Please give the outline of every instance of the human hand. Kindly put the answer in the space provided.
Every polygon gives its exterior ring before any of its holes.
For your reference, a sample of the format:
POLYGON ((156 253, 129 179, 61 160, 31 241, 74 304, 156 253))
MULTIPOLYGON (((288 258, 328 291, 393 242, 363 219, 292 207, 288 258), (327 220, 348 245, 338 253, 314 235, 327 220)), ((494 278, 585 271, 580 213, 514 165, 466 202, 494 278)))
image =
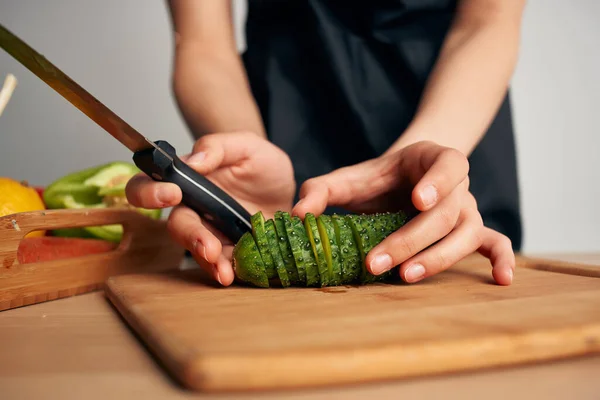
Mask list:
POLYGON ((489 258, 492 264, 492 275, 498 284, 509 285, 512 281, 515 264, 515 258, 510 240, 502 234, 484 226, 475 199, 469 191, 468 159, 459 151, 427 141, 413 144, 397 151, 356 165, 339 169, 325 175, 308 180, 301 186, 300 199, 292 213, 303 218, 307 211, 319 216, 328 205, 341 206, 353 212, 366 213, 393 211, 414 207, 419 211, 418 215, 371 250, 366 258, 366 265, 371 273, 378 275, 398 265, 401 278, 408 283, 416 282, 445 270, 466 256, 476 251, 489 258))
MULTIPOLYGON (((247 133, 218 133, 205 136, 196 142, 191 155, 180 157, 188 165, 214 183, 234 198, 252 214, 260 210, 267 218, 272 218, 277 210, 291 210, 296 186, 291 162, 287 154, 268 141, 255 135, 247 133)), ((126 190, 128 200, 132 205, 149 209, 174 207, 168 219, 168 228, 173 238, 181 245, 190 251, 196 261, 224 286, 230 285, 235 277, 231 262, 234 244, 206 221, 202 221, 199 215, 184 205, 180 205, 182 194, 180 188, 172 183, 154 181, 144 174, 138 174, 129 181, 126 190)))

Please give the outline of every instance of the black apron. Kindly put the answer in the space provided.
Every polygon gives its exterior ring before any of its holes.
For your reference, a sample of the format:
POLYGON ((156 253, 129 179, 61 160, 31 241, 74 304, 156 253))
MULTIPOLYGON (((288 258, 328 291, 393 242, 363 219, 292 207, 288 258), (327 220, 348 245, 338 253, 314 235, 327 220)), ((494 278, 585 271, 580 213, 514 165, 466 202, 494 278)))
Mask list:
MULTIPOLYGON (((294 0, 249 0, 246 27, 247 48, 243 56, 251 86, 270 140, 289 154, 293 163, 298 187, 307 179, 377 157, 387 150, 406 128, 414 115, 422 92, 455 13, 456 1, 444 0, 382 0, 360 1, 294 0)), ((485 225, 504 233, 511 239, 516 250, 520 250, 522 234, 515 152, 509 96, 507 95, 493 123, 484 138, 469 158, 470 164, 471 191, 477 200, 485 225)), ((341 210, 329 208, 328 212, 341 210)))

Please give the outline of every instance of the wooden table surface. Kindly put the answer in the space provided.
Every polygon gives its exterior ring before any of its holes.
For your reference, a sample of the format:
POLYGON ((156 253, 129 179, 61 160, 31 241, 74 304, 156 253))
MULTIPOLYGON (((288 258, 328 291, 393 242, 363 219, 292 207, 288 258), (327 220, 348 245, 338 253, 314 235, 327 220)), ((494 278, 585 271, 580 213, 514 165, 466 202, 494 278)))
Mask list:
MULTIPOLYGON (((205 395, 187 391, 176 384, 132 333, 101 292, 89 294, 11 310, 0 313, 0 400, 25 399, 122 399, 229 399, 233 398, 338 399, 405 398, 434 399, 506 399, 598 399, 600 395, 600 356, 572 359, 543 364, 482 371, 349 387, 292 392, 281 392, 228 395, 205 395)), ((550 258, 600 265, 600 253, 577 255, 541 255, 550 258)))

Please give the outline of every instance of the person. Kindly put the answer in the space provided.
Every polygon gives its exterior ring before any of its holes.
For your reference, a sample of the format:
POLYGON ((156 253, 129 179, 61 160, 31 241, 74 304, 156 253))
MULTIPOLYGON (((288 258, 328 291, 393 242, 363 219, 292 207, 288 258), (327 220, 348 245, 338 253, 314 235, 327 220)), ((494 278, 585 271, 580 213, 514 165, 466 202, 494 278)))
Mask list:
MULTIPOLYGON (((514 277, 515 253, 521 247, 521 227, 515 153, 510 107, 509 84, 518 56, 520 29, 525 0, 400 0, 344 1, 322 0, 249 0, 246 27, 246 50, 240 55, 237 50, 229 1, 169 0, 169 8, 175 34, 173 89, 181 113, 197 140, 185 162, 229 193, 252 213, 261 210, 268 219, 279 209, 303 217, 308 212, 385 212, 413 207, 419 214, 368 253, 365 265, 375 275, 399 265, 400 278, 411 284, 442 272, 475 251, 490 259, 492 275, 498 285, 509 285, 514 277)), ((233 244, 191 210, 180 204, 182 194, 176 185, 156 182, 140 174, 128 183, 127 196, 132 205, 149 208, 174 207, 167 222, 171 233, 224 287, 235 281, 231 262, 233 244)))

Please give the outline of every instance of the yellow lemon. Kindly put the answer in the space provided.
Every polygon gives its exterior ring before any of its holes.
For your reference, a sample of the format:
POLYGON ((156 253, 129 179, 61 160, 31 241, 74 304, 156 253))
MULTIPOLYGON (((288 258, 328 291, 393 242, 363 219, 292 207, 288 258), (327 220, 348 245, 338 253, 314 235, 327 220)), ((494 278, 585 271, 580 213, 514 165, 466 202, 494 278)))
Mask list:
MULTIPOLYGON (((26 184, 10 178, 0 177, 0 217, 16 213, 22 212, 42 210, 46 208, 44 203, 36 190, 26 184)), ((42 236, 46 235, 44 231, 35 231, 29 233, 26 237, 42 236)))

